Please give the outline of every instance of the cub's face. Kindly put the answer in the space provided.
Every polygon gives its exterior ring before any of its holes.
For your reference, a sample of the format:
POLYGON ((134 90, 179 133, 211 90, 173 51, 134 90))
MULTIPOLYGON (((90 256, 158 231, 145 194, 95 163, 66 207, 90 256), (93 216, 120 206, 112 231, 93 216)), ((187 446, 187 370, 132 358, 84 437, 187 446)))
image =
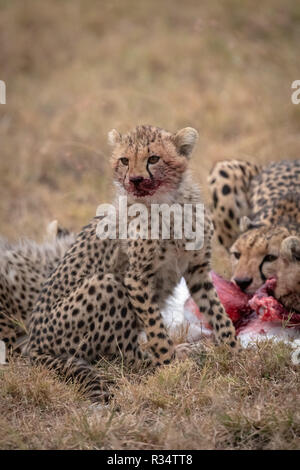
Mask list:
POLYGON ((272 228, 264 226, 259 228, 254 228, 243 233, 231 247, 231 255, 233 270, 232 281, 236 283, 243 291, 250 294, 254 294, 259 287, 269 278, 275 277, 277 280, 274 296, 288 309, 300 311, 300 239, 296 236, 291 236, 290 231, 285 227, 279 226, 272 228))
POLYGON ((277 284, 275 290, 275 296, 286 308, 300 312, 300 238, 296 236, 291 236, 283 240, 280 250, 280 255, 278 260, 277 273, 277 284))
POLYGON ((281 242, 288 234, 288 232, 282 233, 282 231, 278 231, 272 234, 270 228, 262 227, 260 228, 252 229, 242 234, 232 246, 230 250, 232 266, 233 270, 232 281, 236 283, 242 290, 248 294, 254 294, 256 291, 267 279, 276 275, 281 242))
POLYGON ((230 250, 232 266, 233 270, 232 281, 236 283, 243 291, 249 294, 254 294, 256 291, 268 278, 277 276, 281 245, 284 239, 289 236, 289 231, 284 227, 278 227, 272 228, 264 226, 257 228, 252 228, 241 235, 232 246, 230 250))
POLYGON ((168 132, 161 129, 150 126, 138 126, 135 130, 123 136, 115 130, 110 131, 109 136, 109 141, 113 148, 111 161, 114 174, 114 179, 117 185, 124 190, 126 194, 134 199, 140 200, 149 198, 154 196, 159 199, 161 197, 172 194, 177 189, 188 166, 188 159, 192 151, 197 140, 198 134, 196 130, 191 128, 185 128, 174 134, 168 132))

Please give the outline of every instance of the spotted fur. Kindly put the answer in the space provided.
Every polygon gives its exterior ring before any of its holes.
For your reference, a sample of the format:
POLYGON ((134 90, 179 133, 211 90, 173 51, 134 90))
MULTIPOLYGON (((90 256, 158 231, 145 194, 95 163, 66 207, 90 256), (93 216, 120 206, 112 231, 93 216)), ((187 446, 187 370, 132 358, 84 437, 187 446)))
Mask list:
POLYGON ((43 284, 64 254, 74 241, 75 236, 58 227, 56 221, 48 226, 47 240, 44 243, 38 244, 30 240, 23 240, 16 244, 11 244, 7 241, 3 239, 0 240, 0 339, 6 343, 8 349, 12 349, 16 352, 20 352, 20 343, 27 331, 30 314, 36 303, 43 284))

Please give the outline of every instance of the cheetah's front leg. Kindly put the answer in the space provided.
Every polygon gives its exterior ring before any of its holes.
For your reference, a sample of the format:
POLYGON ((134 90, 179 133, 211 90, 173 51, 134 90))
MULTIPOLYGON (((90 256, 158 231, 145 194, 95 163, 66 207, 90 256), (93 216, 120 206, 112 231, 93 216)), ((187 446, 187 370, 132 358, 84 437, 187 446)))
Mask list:
POLYGON ((21 351, 20 347, 17 344, 17 339, 26 333, 22 330, 20 326, 20 319, 14 318, 5 311, 5 309, 1 308, 0 313, 0 340, 4 341, 8 350, 12 349, 16 353, 20 353, 21 351))
MULTIPOLYGON (((186 272, 184 276, 192 297, 196 303, 201 313, 203 313, 209 323, 213 327, 218 344, 219 343, 223 343, 227 344, 233 349, 239 350, 239 343, 237 340, 235 330, 231 320, 226 313, 224 308, 220 301, 209 274, 209 264, 208 260, 203 258, 202 250, 198 252, 194 252, 193 256, 189 264, 186 272)), ((206 252, 206 257, 208 253, 206 252)))
POLYGON ((159 241, 155 240, 128 240, 128 251, 130 267, 125 277, 125 284, 128 290, 128 294, 136 314, 144 328, 148 341, 148 345, 154 357, 153 363, 156 365, 168 364, 175 355, 175 349, 173 343, 167 333, 157 301, 158 299, 158 294, 154 289, 153 280, 155 276, 156 266, 155 267, 156 256, 159 251, 159 241))

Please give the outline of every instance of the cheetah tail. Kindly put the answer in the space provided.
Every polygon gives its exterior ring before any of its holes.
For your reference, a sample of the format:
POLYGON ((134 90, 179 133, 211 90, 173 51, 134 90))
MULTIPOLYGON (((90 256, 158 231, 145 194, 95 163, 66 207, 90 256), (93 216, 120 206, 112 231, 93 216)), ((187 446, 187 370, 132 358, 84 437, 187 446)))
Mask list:
POLYGON ((58 374, 66 379, 79 384, 79 388, 91 401, 96 402, 103 401, 107 402, 111 397, 108 388, 112 381, 107 380, 101 372, 87 363, 86 361, 71 356, 67 357, 61 356, 58 357, 50 354, 40 354, 38 350, 30 350, 29 356, 32 363, 40 364, 45 366, 49 369, 53 370, 58 374))

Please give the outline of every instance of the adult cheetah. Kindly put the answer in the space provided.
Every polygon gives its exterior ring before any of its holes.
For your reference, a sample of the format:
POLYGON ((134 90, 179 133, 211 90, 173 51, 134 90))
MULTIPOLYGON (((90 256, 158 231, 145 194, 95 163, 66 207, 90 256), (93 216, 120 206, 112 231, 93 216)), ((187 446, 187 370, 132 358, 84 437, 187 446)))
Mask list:
MULTIPOLYGON (((102 239, 96 236, 101 217, 97 216, 80 232, 76 240, 45 284, 30 321, 30 336, 27 352, 32 361, 42 363, 68 378, 76 378, 90 398, 96 400, 107 396, 106 385, 102 380, 101 372, 92 365, 103 356, 121 355, 126 362, 138 366, 144 362, 154 366, 169 364, 180 350, 175 348, 162 321, 161 311, 166 299, 183 275, 194 299, 213 327, 218 341, 227 344, 234 350, 238 349, 234 328, 220 303, 210 278, 211 239, 213 234, 209 213, 206 211, 204 225, 204 247, 200 250, 185 250, 186 239, 145 239, 132 237, 127 239, 102 239), (140 347, 138 337, 141 330, 146 332, 148 349, 145 353, 140 347)), ((154 203, 176 204, 180 205, 201 203, 201 196, 188 171, 188 161, 198 137, 197 131, 191 128, 185 128, 174 134, 153 126, 140 126, 123 136, 114 129, 109 134, 109 140, 113 148, 111 161, 117 190, 116 207, 120 196, 127 195, 128 211, 138 202, 149 208, 154 203)))

